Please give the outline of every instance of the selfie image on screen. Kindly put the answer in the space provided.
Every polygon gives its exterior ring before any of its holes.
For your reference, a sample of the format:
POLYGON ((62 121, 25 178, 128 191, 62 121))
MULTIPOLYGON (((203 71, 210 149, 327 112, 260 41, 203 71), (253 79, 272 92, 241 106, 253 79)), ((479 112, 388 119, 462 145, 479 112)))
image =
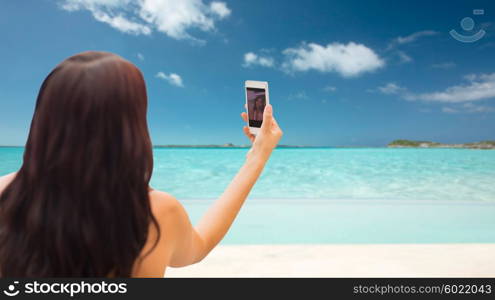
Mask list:
POLYGON ((264 89, 254 88, 247 88, 248 109, 249 125, 251 127, 261 127, 263 118, 263 112, 266 104, 265 91, 264 89))

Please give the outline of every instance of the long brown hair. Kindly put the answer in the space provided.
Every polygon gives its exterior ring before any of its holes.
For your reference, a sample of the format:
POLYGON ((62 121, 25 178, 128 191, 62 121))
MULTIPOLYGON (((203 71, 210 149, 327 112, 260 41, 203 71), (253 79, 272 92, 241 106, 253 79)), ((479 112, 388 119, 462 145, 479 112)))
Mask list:
POLYGON ((47 76, 40 89, 21 168, 13 180, 0 196, 0 274, 4 277, 58 277, 62 276, 95 277, 113 276, 126 277, 131 275, 134 264, 145 244, 150 223, 160 230, 152 213, 149 198, 149 184, 153 167, 152 147, 147 125, 147 92, 142 74, 133 64, 114 54, 103 52, 85 52, 68 58, 60 64, 47 76))

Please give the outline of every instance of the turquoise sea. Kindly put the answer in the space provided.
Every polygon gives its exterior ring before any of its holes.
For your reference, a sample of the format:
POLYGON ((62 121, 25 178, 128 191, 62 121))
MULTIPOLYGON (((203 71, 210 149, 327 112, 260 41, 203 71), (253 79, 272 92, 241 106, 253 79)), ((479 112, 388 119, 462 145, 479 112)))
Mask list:
MULTIPOLYGON (((495 150, 442 149, 333 148, 283 148, 275 151, 234 225, 222 243, 229 244, 303 243, 434 243, 495 242, 495 150)), ((212 201, 221 194, 244 161, 247 149, 189 148, 155 148, 154 153, 155 165, 152 186, 170 193, 183 202, 193 221, 198 219, 212 201)), ((21 165, 23 148, 0 148, 0 176, 16 170, 21 165)))

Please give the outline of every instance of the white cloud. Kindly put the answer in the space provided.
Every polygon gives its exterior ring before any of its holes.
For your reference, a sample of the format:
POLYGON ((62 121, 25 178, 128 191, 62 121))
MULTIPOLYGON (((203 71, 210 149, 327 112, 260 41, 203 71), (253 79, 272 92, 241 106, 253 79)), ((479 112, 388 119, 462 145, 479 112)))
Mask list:
POLYGON ((326 86, 322 89, 325 91, 330 92, 334 92, 338 89, 334 86, 326 86))
POLYGON ((401 63, 408 63, 413 61, 413 59, 409 55, 402 51, 397 51, 397 56, 398 54, 401 63))
POLYGON ((184 87, 183 82, 181 76, 175 73, 171 73, 168 75, 163 72, 158 72, 156 75, 156 77, 167 81, 168 82, 172 85, 180 87, 184 87))
POLYGON ((291 93, 288 97, 288 100, 305 100, 309 99, 309 98, 305 91, 299 91, 299 92, 292 94, 291 93))
POLYGON ((244 61, 243 65, 244 67, 248 67, 257 65, 265 67, 273 67, 274 65, 274 59, 268 56, 264 56, 258 55, 252 52, 249 52, 244 55, 244 61))
POLYGON ((495 110, 493 107, 484 106, 480 105, 476 105, 472 103, 464 103, 463 106, 467 111, 471 113, 482 112, 494 112, 495 110))
POLYGON ((88 8, 99 6, 104 6, 104 7, 113 9, 117 7, 130 4, 130 0, 66 0, 61 2, 61 4, 62 8, 71 11, 78 10, 82 8, 88 8))
POLYGON ((95 19, 101 22, 106 23, 112 27, 126 33, 137 35, 141 34, 148 35, 151 33, 151 29, 149 26, 134 22, 129 20, 121 14, 113 16, 103 12, 99 11, 94 11, 93 15, 95 19))
POLYGON ((132 21, 126 17, 127 11, 137 9, 130 0, 65 0, 61 2, 61 8, 68 11, 89 10, 96 20, 107 24, 116 29, 125 33, 134 34, 136 35, 141 34, 149 35, 151 33, 151 29, 148 25, 141 22, 132 21))
POLYGON ((465 83, 448 87, 445 90, 426 93, 417 93, 409 90, 394 83, 387 84, 367 91, 373 92, 377 91, 384 94, 393 95, 397 95, 402 98, 408 100, 418 100, 431 103, 441 103, 449 105, 442 108, 442 112, 451 113, 467 112, 470 113, 491 112, 495 111, 495 108, 487 106, 477 105, 471 102, 491 99, 495 99, 495 73, 489 74, 469 74, 464 76, 465 83))
POLYGON ((472 103, 465 103, 456 107, 442 107, 442 112, 454 114, 455 113, 477 113, 490 112, 494 112, 495 110, 493 107, 484 106, 480 105, 476 105, 472 103))
POLYGON ((420 100, 433 102, 456 103, 470 102, 488 99, 495 98, 495 73, 491 74, 468 74, 463 77, 467 82, 463 84, 455 85, 447 88, 442 91, 423 93, 415 93, 410 91, 406 88, 398 86, 394 83, 389 83, 376 89, 383 94, 400 94, 402 98, 409 100, 420 100))
POLYGON ((449 107, 442 107, 442 112, 449 113, 457 113, 460 112, 456 109, 449 107))
POLYGON ((388 50, 397 47, 395 46, 411 43, 422 37, 432 36, 438 34, 438 32, 431 30, 425 30, 423 31, 415 32, 409 35, 404 37, 400 36, 396 38, 393 39, 388 46, 388 50))
POLYGON ((382 93, 385 94, 397 94, 400 92, 406 90, 395 83, 391 82, 392 83, 387 83, 386 85, 378 87, 377 90, 382 93))
POLYGON ((144 61, 145 59, 143 54, 139 53, 137 53, 137 57, 140 61, 144 61))
POLYGON ((440 102, 453 103, 468 102, 481 100, 495 98, 495 73, 490 74, 471 74, 464 77, 468 82, 464 84, 461 84, 449 87, 442 91, 426 93, 414 94, 409 95, 407 98, 413 100, 420 100, 440 102))
POLYGON ((324 46, 314 43, 304 44, 297 48, 288 48, 282 52, 286 57, 286 61, 282 67, 288 72, 315 70, 322 72, 336 72, 345 77, 354 77, 366 72, 371 72, 384 66, 385 62, 371 49, 362 44, 358 44, 350 41, 348 44, 332 43, 324 46))
POLYGON ((403 37, 400 36, 396 38, 397 43, 400 44, 404 44, 413 42, 419 38, 422 37, 428 36, 432 36, 437 34, 437 32, 432 30, 424 30, 426 31, 422 31, 416 32, 407 36, 403 37))
POLYGON ((470 74, 466 74, 468 75, 463 76, 464 79, 468 81, 472 81, 476 80, 477 76, 476 74, 472 73, 470 74))
POLYGON ((201 0, 141 0, 137 1, 125 0, 62 0, 61 5, 62 9, 69 11, 87 10, 90 11, 95 19, 108 24, 112 27, 125 33, 133 34, 137 35, 141 34, 148 35, 154 30, 164 33, 170 37, 177 39, 187 39, 204 42, 190 35, 188 31, 191 29, 198 29, 206 32, 215 30, 215 22, 230 15, 231 11, 224 2, 213 1, 208 5, 201 0))
POLYGON ((231 11, 224 2, 216 2, 216 1, 210 3, 210 8, 212 12, 218 15, 222 19, 230 15, 231 13, 231 11))
POLYGON ((402 50, 398 50, 397 48, 400 48, 401 45, 412 43, 419 39, 423 37, 437 35, 438 32, 431 30, 426 30, 422 31, 416 32, 404 37, 400 36, 393 39, 387 46, 386 51, 394 50, 394 54, 398 56, 400 63, 409 63, 413 61, 413 58, 402 50))

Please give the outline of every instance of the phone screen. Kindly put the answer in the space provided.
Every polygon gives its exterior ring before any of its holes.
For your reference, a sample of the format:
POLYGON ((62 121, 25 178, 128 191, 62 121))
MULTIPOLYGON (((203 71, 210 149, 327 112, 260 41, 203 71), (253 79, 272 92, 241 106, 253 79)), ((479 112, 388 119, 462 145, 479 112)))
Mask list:
POLYGON ((266 103, 266 93, 265 89, 257 88, 253 88, 247 87, 247 104, 249 123, 249 127, 261 127, 263 119, 263 113, 266 103))

